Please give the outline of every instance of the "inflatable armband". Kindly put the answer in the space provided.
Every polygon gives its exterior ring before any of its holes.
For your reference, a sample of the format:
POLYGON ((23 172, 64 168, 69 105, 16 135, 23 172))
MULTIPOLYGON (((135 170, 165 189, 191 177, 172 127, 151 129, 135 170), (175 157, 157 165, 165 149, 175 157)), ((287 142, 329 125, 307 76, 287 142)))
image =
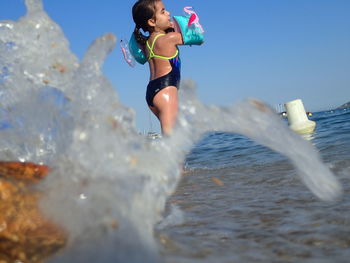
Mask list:
POLYGON ((201 45, 204 41, 204 34, 203 36, 204 31, 202 27, 199 22, 199 18, 195 11, 190 7, 185 7, 184 10, 186 14, 186 16, 174 16, 175 26, 175 30, 181 33, 182 35, 183 41, 185 45, 201 45))
POLYGON ((130 54, 129 46, 128 42, 124 39, 120 41, 120 46, 125 60, 128 64, 129 66, 134 67, 135 65, 135 61, 134 57, 130 54))
POLYGON ((135 38, 133 32, 130 39, 128 47, 129 47, 130 53, 138 63, 143 64, 145 64, 148 60, 147 58, 140 47, 139 46, 135 38))

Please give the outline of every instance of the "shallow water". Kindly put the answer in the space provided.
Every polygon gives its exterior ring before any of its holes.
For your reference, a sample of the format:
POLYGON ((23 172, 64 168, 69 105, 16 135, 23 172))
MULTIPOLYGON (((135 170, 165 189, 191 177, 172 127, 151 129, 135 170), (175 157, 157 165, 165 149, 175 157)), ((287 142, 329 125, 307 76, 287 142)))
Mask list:
MULTIPOLYGON (((160 262, 167 261, 184 262, 199 259, 211 262, 215 260, 270 260, 274 250, 264 248, 274 246, 280 230, 285 235, 299 231, 300 224, 309 220, 308 210, 316 210, 314 217, 320 214, 320 207, 343 207, 328 202, 341 198, 342 188, 336 177, 343 179, 347 171, 338 171, 337 165, 346 161, 340 159, 330 167, 337 172, 337 177, 323 164, 315 147, 309 142, 292 132, 270 108, 256 100, 249 100, 227 107, 202 104, 195 95, 195 84, 189 81, 182 83, 179 120, 171 137, 150 141, 136 132, 134 111, 119 102, 116 90, 102 74, 101 69, 106 56, 115 48, 116 37, 110 34, 97 38, 87 50, 83 60, 79 61, 69 49, 69 43, 59 26, 47 16, 40 0, 25 0, 29 13, 17 21, 0 21, 0 100, 1 106, 0 159, 27 161, 47 164, 53 169, 40 188, 47 193, 41 207, 46 215, 66 229, 69 234, 69 242, 63 251, 48 262, 160 262), (185 163, 186 175, 181 176, 179 163, 185 163), (212 131, 216 133, 199 140, 212 131), (310 208, 298 208, 309 203, 310 208), (289 223, 297 222, 294 229, 289 223), (267 244, 261 241, 270 238, 267 244), (283 210, 277 211, 282 204, 283 210)), ((334 145, 344 146, 343 142, 319 139, 328 136, 328 129, 316 132, 312 141, 326 155, 334 145)), ((275 253, 285 253, 283 247, 275 253)), ((320 116, 319 122, 328 123, 320 116)))
MULTIPOLYGON (((174 221, 169 220, 169 225, 157 230, 166 262, 347 262, 350 255, 350 213, 348 209, 350 202, 349 196, 345 194, 339 202, 327 203, 321 202, 310 193, 295 175, 295 170, 286 158, 239 135, 224 133, 215 133, 207 136, 195 147, 187 158, 188 173, 183 177, 175 193, 168 202, 168 210, 171 218, 173 212, 174 221), (182 211, 181 217, 177 215, 176 211, 182 211)), ((350 189, 350 109, 315 113, 312 118, 317 124, 317 129, 312 135, 312 143, 320 150, 322 157, 340 179, 346 194, 350 189)))

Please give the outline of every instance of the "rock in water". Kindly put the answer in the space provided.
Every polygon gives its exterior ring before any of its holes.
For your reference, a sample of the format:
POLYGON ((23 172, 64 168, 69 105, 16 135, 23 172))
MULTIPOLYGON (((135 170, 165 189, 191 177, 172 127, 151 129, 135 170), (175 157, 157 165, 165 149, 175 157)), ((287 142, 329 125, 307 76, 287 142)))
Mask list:
POLYGON ((38 263, 43 261, 65 245, 67 238, 65 231, 45 217, 40 210, 39 205, 40 198, 43 198, 43 193, 33 187, 38 182, 47 176, 49 169, 46 165, 39 165, 32 163, 10 162, 0 162, 0 260, 1 263, 24 262, 38 263))

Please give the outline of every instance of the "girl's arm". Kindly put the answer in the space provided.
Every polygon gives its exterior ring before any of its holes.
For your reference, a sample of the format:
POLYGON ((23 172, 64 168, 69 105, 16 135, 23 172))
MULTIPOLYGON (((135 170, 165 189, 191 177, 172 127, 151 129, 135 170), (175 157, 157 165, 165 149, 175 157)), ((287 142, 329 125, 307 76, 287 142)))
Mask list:
POLYGON ((182 45, 184 44, 183 39, 181 33, 177 32, 171 32, 166 35, 167 36, 167 40, 171 43, 175 45, 182 45))

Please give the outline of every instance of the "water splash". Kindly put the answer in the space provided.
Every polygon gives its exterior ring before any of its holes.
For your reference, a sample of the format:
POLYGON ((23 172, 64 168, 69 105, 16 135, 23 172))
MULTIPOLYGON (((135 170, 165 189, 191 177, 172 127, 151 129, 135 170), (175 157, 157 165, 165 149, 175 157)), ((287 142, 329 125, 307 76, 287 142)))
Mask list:
POLYGON ((110 33, 99 38, 90 46, 81 62, 69 51, 69 44, 60 28, 45 14, 41 0, 26 0, 28 13, 17 21, 0 21, 0 104, 5 124, 0 132, 0 159, 30 161, 48 164, 54 169, 42 187, 48 194, 42 205, 45 212, 69 231, 69 243, 64 251, 49 262, 156 262, 160 260, 153 232, 155 224, 161 220, 167 197, 173 192, 180 178, 180 164, 192 146, 208 131, 224 131, 242 134, 289 157, 298 170, 302 179, 313 193, 323 200, 333 200, 341 194, 341 187, 327 167, 322 163, 318 154, 311 144, 289 130, 276 114, 263 104, 252 99, 229 107, 206 106, 196 98, 194 82, 184 82, 180 92, 181 103, 178 123, 171 137, 151 142, 136 132, 134 120, 134 111, 119 102, 116 92, 101 71, 105 58, 115 46, 116 38, 110 33))

